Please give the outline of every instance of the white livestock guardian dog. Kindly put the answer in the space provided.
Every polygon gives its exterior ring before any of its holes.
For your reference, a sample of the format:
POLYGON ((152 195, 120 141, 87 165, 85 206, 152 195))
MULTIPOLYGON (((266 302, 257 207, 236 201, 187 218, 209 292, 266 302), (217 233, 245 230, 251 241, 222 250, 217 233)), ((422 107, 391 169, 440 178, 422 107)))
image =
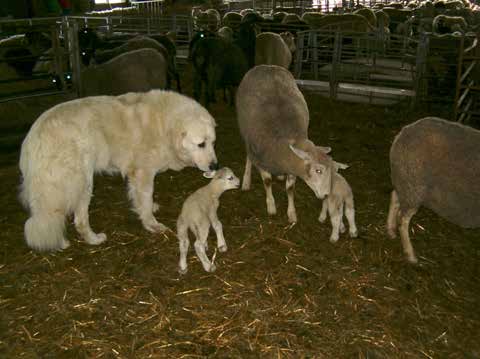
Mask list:
POLYGON ((155 219, 153 212, 159 207, 153 201, 154 178, 157 172, 163 172, 169 169, 178 171, 187 166, 195 166, 204 172, 218 168, 214 147, 215 135, 215 121, 208 111, 192 99, 174 92, 153 90, 146 93, 128 93, 117 97, 109 96, 88 97, 59 104, 42 114, 33 125, 21 146, 20 167, 23 178, 21 198, 32 214, 25 224, 26 243, 35 250, 59 250, 67 248, 69 244, 64 235, 66 216, 73 213, 76 229, 86 242, 93 245, 99 244, 106 240, 106 234, 93 232, 89 223, 88 209, 93 187, 93 174, 98 171, 119 172, 129 181, 129 197, 145 228, 153 233, 163 231, 167 228, 155 219))

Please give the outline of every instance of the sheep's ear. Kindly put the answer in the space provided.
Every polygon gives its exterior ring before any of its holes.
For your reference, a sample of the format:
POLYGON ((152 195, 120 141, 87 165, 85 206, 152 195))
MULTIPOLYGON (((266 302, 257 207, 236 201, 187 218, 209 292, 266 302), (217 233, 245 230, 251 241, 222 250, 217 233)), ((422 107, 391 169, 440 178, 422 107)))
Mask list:
POLYGON ((331 151, 331 147, 320 146, 316 146, 319 150, 326 154, 330 153, 331 151))
POLYGON ((340 169, 344 170, 345 169, 349 168, 349 165, 337 162, 334 162, 334 165, 337 171, 340 169))
POLYGON ((295 148, 291 143, 289 146, 290 148, 297 156, 306 161, 311 161, 312 159, 312 158, 309 153, 306 152, 297 148, 295 148))

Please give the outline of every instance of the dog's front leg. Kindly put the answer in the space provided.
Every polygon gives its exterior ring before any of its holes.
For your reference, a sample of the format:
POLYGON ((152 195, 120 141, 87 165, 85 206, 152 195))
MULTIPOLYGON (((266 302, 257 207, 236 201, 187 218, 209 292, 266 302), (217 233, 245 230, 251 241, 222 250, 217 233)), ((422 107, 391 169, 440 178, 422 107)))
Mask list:
POLYGON ((129 172, 128 178, 129 182, 129 196, 132 201, 134 209, 139 216, 145 228, 146 229, 151 232, 163 232, 168 228, 157 221, 153 214, 154 211, 153 194, 155 171, 140 169, 136 169, 129 172))

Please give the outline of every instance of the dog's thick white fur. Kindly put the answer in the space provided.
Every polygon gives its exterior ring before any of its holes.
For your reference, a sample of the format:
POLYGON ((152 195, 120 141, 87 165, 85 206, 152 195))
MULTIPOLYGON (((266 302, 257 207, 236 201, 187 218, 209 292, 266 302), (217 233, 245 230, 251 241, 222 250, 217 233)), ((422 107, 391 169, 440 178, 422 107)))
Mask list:
POLYGON ((155 219, 153 213, 158 206, 152 200, 155 174, 170 169, 179 171, 187 166, 195 166, 206 172, 218 166, 214 148, 215 134, 215 121, 208 111, 192 99, 174 92, 159 90, 153 90, 146 93, 130 93, 115 97, 111 96, 88 97, 60 104, 42 114, 33 125, 21 146, 20 167, 23 178, 21 200, 29 208, 31 215, 25 224, 25 235, 27 243, 31 248, 39 250, 59 250, 70 246, 64 235, 66 214, 74 213, 75 228, 88 244, 99 244, 106 240, 105 234, 93 232, 89 224, 88 209, 92 191, 94 173, 99 171, 118 172, 129 180, 129 197, 145 228, 153 232, 163 231, 167 228, 155 219))

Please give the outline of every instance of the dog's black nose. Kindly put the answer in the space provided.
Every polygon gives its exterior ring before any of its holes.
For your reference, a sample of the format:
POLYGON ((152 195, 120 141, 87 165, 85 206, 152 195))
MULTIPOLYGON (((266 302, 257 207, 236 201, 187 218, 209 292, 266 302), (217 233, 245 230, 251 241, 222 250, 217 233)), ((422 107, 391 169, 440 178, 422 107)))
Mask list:
POLYGON ((209 166, 209 170, 213 171, 218 170, 219 167, 218 162, 211 162, 209 166))

